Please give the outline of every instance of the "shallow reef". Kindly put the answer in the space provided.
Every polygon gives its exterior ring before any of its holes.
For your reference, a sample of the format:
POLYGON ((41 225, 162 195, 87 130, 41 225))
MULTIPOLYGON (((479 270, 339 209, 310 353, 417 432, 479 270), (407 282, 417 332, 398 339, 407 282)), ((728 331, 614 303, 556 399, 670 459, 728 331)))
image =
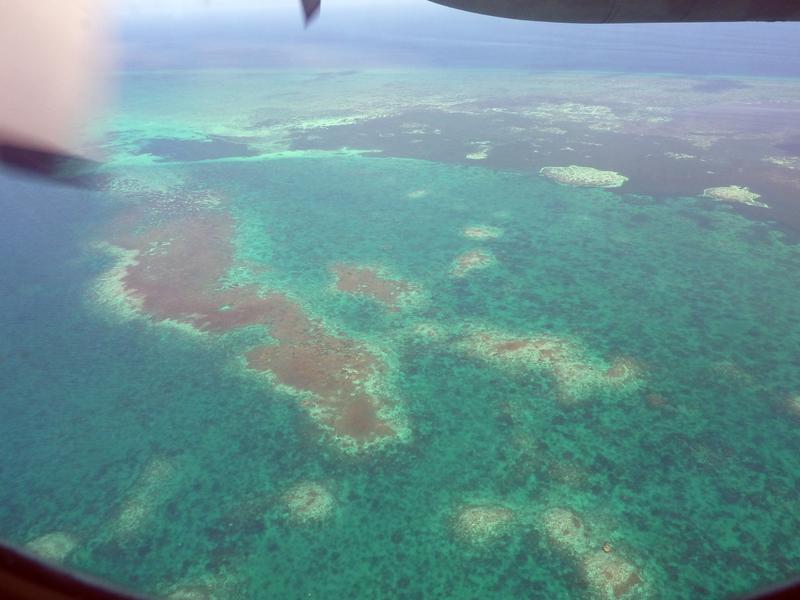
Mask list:
POLYGON ((704 78, 574 74, 455 70, 288 71, 126 72, 124 116, 112 120, 99 189, 85 195, 28 183, 9 184, 0 239, 0 274, 14 292, 0 296, 0 402, 13 419, 0 419, 0 449, 9 460, 0 473, 0 530, 6 538, 53 560, 158 598, 586 598, 737 597, 790 576, 800 546, 797 514, 800 314, 797 286, 800 250, 788 231, 797 188, 793 159, 779 143, 795 139, 784 122, 755 140, 736 116, 739 107, 780 107, 781 118, 800 107, 797 83, 760 78, 697 90, 704 78), (711 202, 698 193, 722 182, 746 184, 769 201, 769 212, 720 194, 711 202), (709 107, 714 101, 732 109, 722 116, 709 107), (729 158, 744 147, 743 163, 729 158))
MULTIPOLYGON (((134 254, 121 253, 122 259, 103 280, 118 283, 100 288, 107 294, 120 294, 132 309, 152 320, 186 324, 199 330, 220 333, 254 325, 264 326, 278 343, 249 350, 246 354, 248 368, 270 373, 277 382, 301 394, 301 404, 318 423, 334 434, 336 440, 348 450, 397 436, 401 426, 393 425, 385 414, 392 403, 378 390, 383 364, 364 344, 329 332, 323 323, 309 317, 301 306, 280 292, 263 294, 253 285, 221 286, 222 278, 234 264, 233 231, 234 223, 229 215, 219 210, 164 221, 135 235, 125 233, 113 239, 112 243, 134 254)), ((340 287, 366 292, 388 303, 392 309, 411 288, 407 284, 379 278, 373 270, 340 268, 336 271, 340 287), (365 279, 373 287, 365 288, 365 279)))
POLYGON ((559 183, 573 186, 582 187, 615 188, 622 186, 629 178, 614 171, 599 170, 593 167, 571 165, 566 167, 556 166, 551 166, 543 167, 540 171, 541 175, 559 183))
POLYGON ((582 577, 591 597, 599 600, 623 598, 642 598, 652 596, 640 570, 608 542, 603 542, 596 527, 590 524, 586 525, 581 517, 571 510, 563 507, 554 507, 540 516, 540 525, 553 548, 567 556, 582 577))
POLYGON ((175 474, 175 468, 170 461, 157 456, 147 463, 118 508, 114 517, 108 527, 111 536, 126 537, 142 534, 148 520, 154 518, 154 513, 164 501, 164 495, 163 487, 168 484, 175 474))
POLYGON ((485 544, 509 532, 515 520, 514 512, 509 508, 498 505, 465 505, 458 509, 453 519, 453 528, 456 536, 467 542, 480 545, 485 544))
POLYGON ((484 241, 496 239, 502 236, 504 232, 502 228, 485 225, 474 225, 464 228, 463 233, 464 237, 478 241, 484 241))
POLYGON ((30 552, 44 559, 52 562, 61 563, 74 551, 78 544, 74 536, 68 533, 59 531, 57 532, 50 532, 32 540, 25 544, 25 549, 30 552))
POLYGON ((304 481, 298 483, 287 490, 281 498, 285 506, 289 518, 294 522, 301 523, 321 522, 331 517, 334 511, 336 502, 332 493, 324 486, 318 483, 309 481, 304 481))
POLYGON ((493 253, 487 250, 481 249, 474 249, 466 252, 458 256, 452 264, 450 272, 453 277, 463 277, 475 271, 479 271, 485 269, 494 265, 497 261, 493 253))
POLYGON ((382 275, 379 269, 365 266, 357 266, 336 264, 331 269, 336 278, 336 288, 343 292, 367 296, 383 304, 390 310, 398 310, 404 298, 414 292, 413 286, 407 282, 397 279, 393 279, 382 275))
POLYGON ((707 188, 703 191, 703 196, 719 201, 726 202, 738 203, 750 206, 768 208, 768 205, 758 200, 761 196, 745 187, 732 185, 728 186, 707 188))
POLYGON ((619 357, 610 361, 593 354, 579 340, 557 337, 547 334, 519 337, 500 332, 479 329, 471 333, 458 343, 458 347, 470 354, 509 369, 543 371, 550 375, 556 383, 561 401, 565 403, 570 403, 588 399, 604 391, 632 391, 641 386, 643 370, 635 360, 619 357))

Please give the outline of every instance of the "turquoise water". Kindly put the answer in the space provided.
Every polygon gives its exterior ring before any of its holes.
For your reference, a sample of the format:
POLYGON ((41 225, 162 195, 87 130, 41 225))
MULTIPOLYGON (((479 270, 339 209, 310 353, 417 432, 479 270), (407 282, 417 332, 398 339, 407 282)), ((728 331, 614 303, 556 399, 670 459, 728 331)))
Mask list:
MULTIPOLYGON (((0 299, 0 399, 4 416, 0 423, 0 533, 22 545, 56 531, 72 541, 62 563, 149 594, 185 598, 311 598, 729 597, 797 574, 800 521, 800 420, 791 402, 800 392, 800 249, 772 224, 700 196, 647 195, 556 184, 530 171, 344 151, 287 152, 281 132, 241 133, 258 111, 224 121, 179 105, 160 120, 133 102, 119 117, 106 174, 111 191, 73 192, 5 179, 0 261, 4 292, 0 299), (99 290, 116 261, 95 242, 111 240, 107 224, 136 206, 135 232, 196 215, 229 215, 233 220, 234 263, 217 286, 255 285, 261 295, 278 290, 336 335, 363 343, 384 365, 382 384, 408 424, 407 434, 355 452, 342 447, 303 405, 303 395, 245 367, 244 352, 271 342, 269 327, 254 325, 208 334, 162 322, 99 290), (502 359, 477 347, 476 334, 496 340, 563 339, 573 362, 607 368, 620 359, 633 367, 629 386, 594 382, 565 398, 562 360, 502 359), (248 150, 243 156, 180 162, 136 152, 150 140, 201 137, 235 125, 248 150), (415 295, 393 311, 368 296, 336 291, 332 264, 368 265, 413 287, 415 295), (321 518, 300 519, 293 515, 286 491, 311 481, 330 495, 332 505, 321 518), (485 536, 464 532, 460 515, 470 506, 501 508, 511 519, 485 536), (617 593, 587 567, 596 555, 619 561, 638 575, 631 588, 617 593), (574 545, 547 524, 557 507, 579 517, 586 532, 574 545), (487 267, 453 277, 456 258, 479 248, 495 257, 487 267), (476 226, 496 227, 501 236, 471 240, 463 230, 476 226)), ((145 77, 139 92, 157 84, 145 77)), ((294 86, 296 72, 279 84, 294 86)))

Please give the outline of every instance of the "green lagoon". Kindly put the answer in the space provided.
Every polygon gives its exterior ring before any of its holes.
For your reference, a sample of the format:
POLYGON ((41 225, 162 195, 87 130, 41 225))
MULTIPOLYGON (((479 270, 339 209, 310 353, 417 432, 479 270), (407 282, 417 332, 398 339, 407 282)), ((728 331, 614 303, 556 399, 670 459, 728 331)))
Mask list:
POLYGON ((4 178, 0 231, 0 409, 0 534, 52 560, 152 596, 174 598, 725 598, 797 575, 800 558, 800 252, 797 235, 800 164, 788 121, 771 121, 775 107, 800 115, 798 80, 499 70, 253 70, 125 71, 120 104, 103 127, 105 161, 92 192, 4 178), (752 193, 712 195, 703 191, 732 185, 752 193), (548 167, 583 166, 547 178, 548 167))

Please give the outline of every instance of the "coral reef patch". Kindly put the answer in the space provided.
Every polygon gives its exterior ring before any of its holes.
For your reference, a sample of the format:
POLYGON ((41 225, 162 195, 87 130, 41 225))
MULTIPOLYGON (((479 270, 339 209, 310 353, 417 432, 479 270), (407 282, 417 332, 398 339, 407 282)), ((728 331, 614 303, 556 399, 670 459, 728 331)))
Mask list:
POLYGON ((509 531, 515 520, 515 516, 512 510, 504 506, 499 505, 476 504, 460 506, 453 519, 453 528, 457 537, 472 544, 481 545, 500 537, 509 531))
POLYGON ((768 208, 768 205, 758 200, 761 196, 745 187, 732 185, 728 186, 706 188, 702 195, 709 198, 719 201, 742 204, 757 207, 768 208))
POLYGON ((540 174, 549 179, 562 184, 580 187, 619 188, 628 181, 628 178, 614 171, 600 170, 592 167, 573 165, 564 167, 560 166, 548 166, 540 169, 540 174))
POLYGON ((303 481, 289 488, 281 497, 289 518, 293 522, 304 524, 321 522, 330 518, 333 514, 336 502, 334 496, 328 488, 316 482, 310 481, 303 481))

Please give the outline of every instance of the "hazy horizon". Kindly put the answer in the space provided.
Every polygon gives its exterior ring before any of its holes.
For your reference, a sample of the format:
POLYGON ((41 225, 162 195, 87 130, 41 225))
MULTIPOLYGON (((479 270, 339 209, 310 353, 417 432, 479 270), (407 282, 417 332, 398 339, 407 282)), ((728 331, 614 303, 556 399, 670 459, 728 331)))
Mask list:
POLYGON ((800 55, 800 23, 625 24, 589 25, 514 21, 459 11, 424 0, 397 0, 380 4, 353 0, 323 2, 320 17, 305 29, 298 4, 293 1, 268 2, 244 1, 232 5, 209 2, 131 2, 118 6, 120 38, 123 46, 122 66, 127 68, 277 67, 346 68, 411 66, 416 67, 502 67, 542 70, 558 69, 688 73, 725 75, 800 76, 800 63, 786 59, 800 55))

